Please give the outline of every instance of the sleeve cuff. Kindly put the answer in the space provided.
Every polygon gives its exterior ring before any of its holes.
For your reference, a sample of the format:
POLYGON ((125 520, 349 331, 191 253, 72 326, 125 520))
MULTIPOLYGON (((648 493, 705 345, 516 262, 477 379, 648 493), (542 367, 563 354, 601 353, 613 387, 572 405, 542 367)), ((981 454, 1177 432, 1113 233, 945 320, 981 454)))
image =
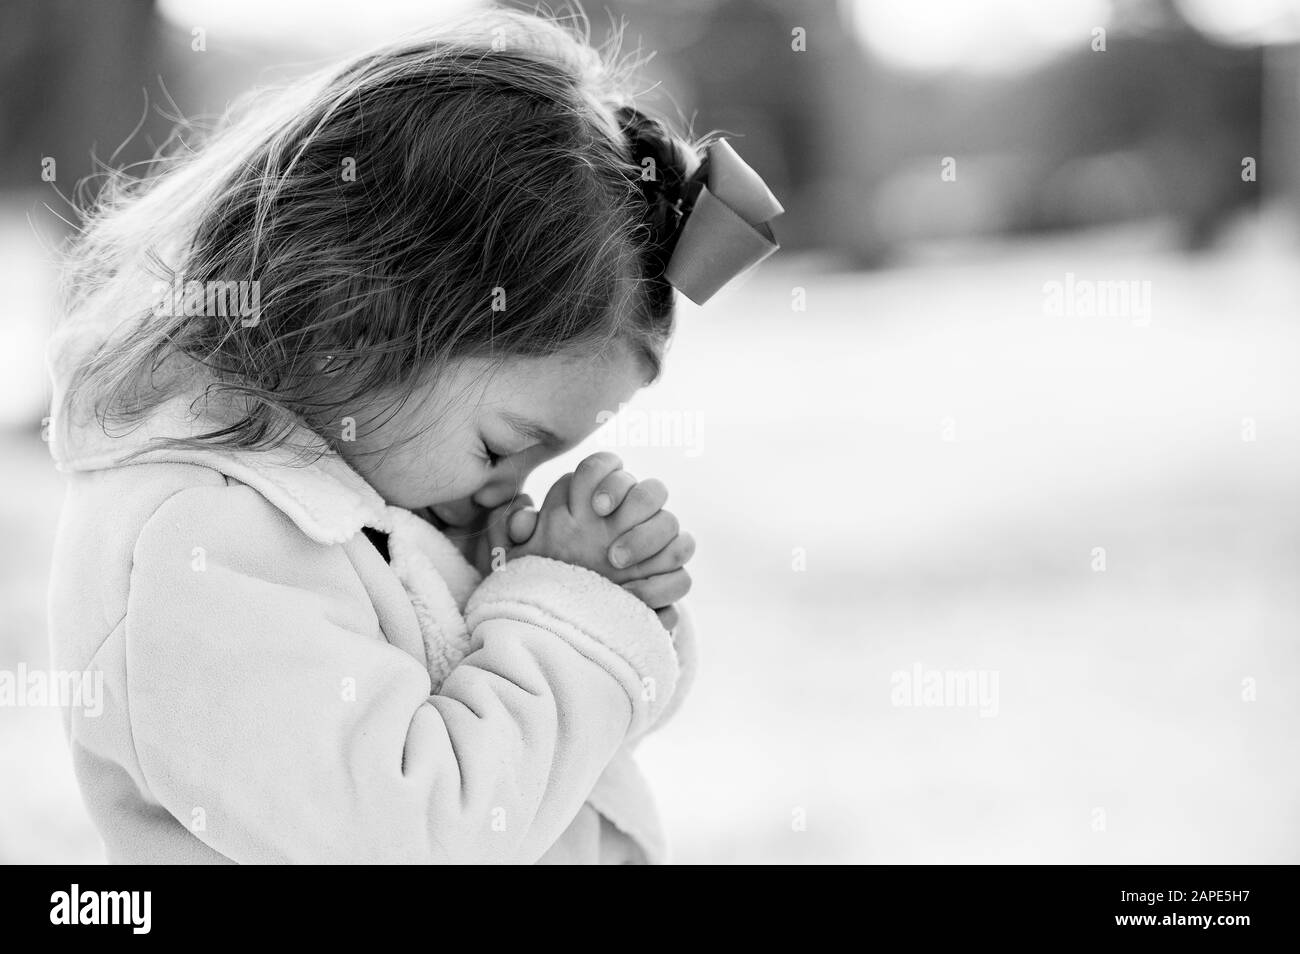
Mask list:
POLYGON ((629 736, 640 735, 659 718, 676 691, 680 669, 673 641, 652 610, 628 591, 589 569, 547 558, 530 555, 513 560, 487 577, 468 600, 467 620, 471 634, 487 618, 508 618, 536 625, 560 636, 601 665, 623 684, 633 705, 633 720, 629 736))
POLYGON ((698 642, 696 638, 693 619, 684 603, 678 603, 677 608, 679 618, 677 627, 671 632, 679 667, 679 673, 674 693, 661 712, 653 728, 657 731, 679 711, 695 680, 699 669, 698 642))

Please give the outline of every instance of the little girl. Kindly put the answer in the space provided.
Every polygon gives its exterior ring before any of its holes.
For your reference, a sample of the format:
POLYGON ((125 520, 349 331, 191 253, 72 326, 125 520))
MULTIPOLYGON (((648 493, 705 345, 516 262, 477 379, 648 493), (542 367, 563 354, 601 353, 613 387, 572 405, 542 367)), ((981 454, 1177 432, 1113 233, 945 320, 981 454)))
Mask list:
POLYGON ((103 201, 77 244, 68 315, 50 349, 56 388, 51 449, 70 482, 53 565, 50 610, 55 666, 103 673, 103 714, 64 713, 80 786, 112 862, 662 862, 666 849, 651 797, 630 752, 679 705, 692 671, 693 641, 681 601, 694 544, 666 509, 663 484, 631 478, 612 454, 594 454, 552 488, 539 511, 519 491, 530 471, 592 434, 602 417, 656 377, 673 322, 674 287, 702 301, 733 273, 775 248, 764 221, 780 207, 725 143, 689 143, 626 103, 609 62, 566 28, 528 15, 496 11, 364 56, 261 104, 206 145, 103 201))

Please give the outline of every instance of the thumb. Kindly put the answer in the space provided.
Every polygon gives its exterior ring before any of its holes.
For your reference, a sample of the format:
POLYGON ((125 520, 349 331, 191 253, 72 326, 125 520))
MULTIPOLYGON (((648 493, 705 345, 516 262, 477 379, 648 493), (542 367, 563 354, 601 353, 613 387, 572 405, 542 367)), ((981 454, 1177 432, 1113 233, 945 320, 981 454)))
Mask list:
POLYGON ((538 521, 538 512, 530 506, 524 506, 510 513, 508 520, 508 529, 511 542, 515 544, 522 544, 531 538, 536 529, 538 521))
POLYGON ((521 494, 509 502, 493 510, 488 518, 488 542, 490 550, 494 555, 498 547, 505 551, 528 540, 534 532, 537 521, 536 511, 532 510, 533 504, 531 497, 521 494))
POLYGON ((508 532, 507 545, 525 543, 532 535, 536 528, 538 518, 533 499, 528 494, 519 493, 499 510, 503 515, 501 519, 508 532))

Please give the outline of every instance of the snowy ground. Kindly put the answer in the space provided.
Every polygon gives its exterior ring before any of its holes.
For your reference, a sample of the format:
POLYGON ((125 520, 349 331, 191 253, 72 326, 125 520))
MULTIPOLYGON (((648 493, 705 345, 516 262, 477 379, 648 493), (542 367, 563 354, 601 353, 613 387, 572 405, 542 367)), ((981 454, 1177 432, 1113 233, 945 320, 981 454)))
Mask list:
MULTIPOLYGON (((677 513, 700 541, 692 602, 706 660, 692 699, 672 725, 642 746, 680 862, 1300 862, 1300 643, 1300 327, 1298 262, 1251 246, 1192 260, 1133 244, 1073 240, 879 274, 826 274, 796 259, 776 264, 704 312, 685 306, 666 378, 632 406, 632 422, 686 425, 669 447, 639 447, 636 427, 605 433, 635 474, 665 478, 677 513), (1046 315, 1043 284, 1076 279, 1151 281, 1152 320, 1046 315), (973 707, 904 707, 891 704, 891 675, 915 667, 997 674, 996 714, 973 707), (791 310, 793 287, 806 288, 807 311, 791 310)), ((77 803, 56 714, 45 710, 0 710, 0 861, 87 861, 98 845, 77 803)), ((59 488, 35 439, 4 438, 6 485, 0 512, 5 540, 0 667, 43 662, 42 587, 59 488)), ((538 474, 537 494, 562 466, 538 474)))

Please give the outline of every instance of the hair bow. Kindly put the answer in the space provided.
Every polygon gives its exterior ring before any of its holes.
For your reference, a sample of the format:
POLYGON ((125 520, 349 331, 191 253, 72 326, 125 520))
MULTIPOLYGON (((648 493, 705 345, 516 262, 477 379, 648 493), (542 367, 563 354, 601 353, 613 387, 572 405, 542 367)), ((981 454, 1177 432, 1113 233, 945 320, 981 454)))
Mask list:
POLYGON ((780 248, 769 222, 785 210, 758 174, 746 164, 724 138, 710 144, 703 160, 684 187, 683 220, 664 274, 668 282, 693 302, 702 305, 733 278, 758 264, 780 248))

